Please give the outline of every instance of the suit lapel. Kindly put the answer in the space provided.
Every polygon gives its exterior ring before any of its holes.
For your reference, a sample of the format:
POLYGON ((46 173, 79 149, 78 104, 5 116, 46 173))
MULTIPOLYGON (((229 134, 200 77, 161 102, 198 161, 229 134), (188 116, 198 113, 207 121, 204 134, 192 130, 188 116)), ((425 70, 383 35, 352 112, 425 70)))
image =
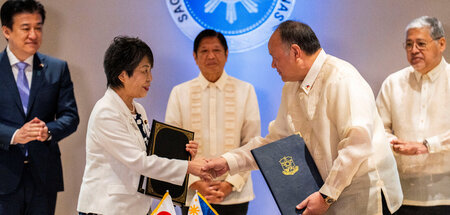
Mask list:
POLYGON ((21 115, 25 118, 25 114, 23 109, 22 104, 16 82, 12 70, 8 56, 5 49, 5 51, 1 54, 0 65, 0 77, 2 77, 0 81, 2 85, 6 86, 6 89, 8 89, 8 92, 2 92, 5 93, 12 94, 11 96, 14 98, 15 104, 20 111, 21 115))
MULTIPOLYGON (((134 118, 130 111, 124 102, 120 97, 113 89, 109 88, 108 87, 106 94, 111 97, 115 104, 116 102, 117 110, 119 111, 126 117, 128 122, 133 129, 134 133, 133 137, 137 140, 138 144, 141 149, 146 150, 146 146, 139 128, 136 123, 134 118)), ((142 114, 145 110, 141 109, 140 108, 133 100, 133 104, 136 108, 137 112, 138 112, 142 114)), ((147 118, 142 115, 143 116, 143 120, 147 120, 147 118)))
POLYGON ((45 72, 47 68, 47 64, 45 64, 45 56, 39 55, 37 53, 34 55, 33 64, 33 68, 32 83, 30 91, 30 94, 28 108, 28 113, 30 113, 31 112, 37 95, 42 85, 45 76, 45 72))

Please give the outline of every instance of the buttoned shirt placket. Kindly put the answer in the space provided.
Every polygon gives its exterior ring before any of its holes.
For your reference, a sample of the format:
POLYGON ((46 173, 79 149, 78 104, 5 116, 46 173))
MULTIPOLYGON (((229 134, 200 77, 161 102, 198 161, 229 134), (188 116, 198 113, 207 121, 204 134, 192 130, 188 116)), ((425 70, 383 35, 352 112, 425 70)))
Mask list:
POLYGON ((217 132, 216 128, 217 122, 217 87, 214 83, 210 83, 208 86, 210 92, 209 101, 209 115, 210 113, 209 128, 210 133, 209 135, 210 139, 210 143, 209 145, 211 154, 217 154, 216 142, 217 132))

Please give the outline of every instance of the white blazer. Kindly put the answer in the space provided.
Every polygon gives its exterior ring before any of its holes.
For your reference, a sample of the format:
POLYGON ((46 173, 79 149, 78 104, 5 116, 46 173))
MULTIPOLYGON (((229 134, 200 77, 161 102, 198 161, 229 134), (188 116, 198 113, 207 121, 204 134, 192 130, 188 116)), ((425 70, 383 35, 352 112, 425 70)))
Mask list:
MULTIPOLYGON (((144 175, 156 179, 180 185, 184 182, 188 164, 187 161, 174 160, 153 156, 147 156, 145 143, 133 117, 126 105, 115 91, 108 88, 104 96, 95 105, 89 119, 86 140, 86 165, 80 191, 77 210, 81 212, 109 215, 116 214, 124 214, 143 215, 147 213, 151 205, 152 198, 137 192, 140 175, 144 175)), ((134 106, 143 119, 148 120, 143 106, 133 101, 134 106)))

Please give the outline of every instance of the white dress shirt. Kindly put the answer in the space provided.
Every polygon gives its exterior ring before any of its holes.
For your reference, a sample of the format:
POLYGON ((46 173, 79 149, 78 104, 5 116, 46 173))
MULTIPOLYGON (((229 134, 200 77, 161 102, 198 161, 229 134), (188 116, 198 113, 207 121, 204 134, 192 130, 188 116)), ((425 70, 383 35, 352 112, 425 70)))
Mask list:
POLYGON ((404 197, 404 204, 420 206, 445 205, 450 205, 450 98, 450 66, 443 57, 440 64, 424 75, 416 71, 410 66, 390 75, 384 82, 377 98, 377 105, 384 124, 385 130, 390 140, 397 139, 408 141, 422 142, 426 139, 430 145, 429 153, 417 155, 403 155, 394 153, 398 166, 404 197))
MULTIPOLYGON (((15 65, 21 61, 12 53, 8 45, 6 50, 11 66, 15 80, 17 81, 18 72, 18 68, 15 65)), ((34 55, 32 55, 23 61, 29 65, 25 68, 25 74, 27 78, 29 85, 30 90, 31 88, 32 79, 33 63, 33 59, 34 55)))
POLYGON ((354 67, 348 63, 325 53, 322 49, 305 78, 303 82, 287 82, 283 88, 281 102, 277 118, 269 124, 269 133, 265 138, 259 137, 253 139, 245 146, 227 153, 223 157, 227 160, 232 174, 239 171, 258 168, 249 150, 285 137, 300 131, 324 181, 324 183, 319 192, 337 200, 329 209, 327 214, 367 214, 382 214, 381 192, 383 191, 390 211, 394 212, 400 207, 402 200, 402 194, 395 161, 386 139, 382 122, 377 112, 375 101, 371 88, 354 67))
MULTIPOLYGON (((96 104, 91 113, 88 124, 86 138, 86 164, 79 196, 77 210, 81 212, 109 215, 137 214, 135 215, 147 214, 152 202, 152 198, 137 191, 140 177, 141 175, 179 185, 185 182, 188 162, 180 160, 163 158, 152 155, 147 157, 145 142, 132 114, 124 102, 114 90, 109 87, 104 96, 96 104)), ((137 113, 141 114, 143 121, 147 120, 145 109, 139 103, 132 101, 137 113)))
MULTIPOLYGON (((256 95, 252 85, 230 76, 224 71, 219 79, 214 83, 209 82, 200 72, 198 77, 174 87, 170 95, 167 107, 165 122, 169 124, 191 130, 195 132, 194 138, 199 144, 197 158, 212 158, 245 144, 252 138, 260 135, 260 115, 256 95)), ((226 205, 247 202, 254 198, 250 171, 246 171, 232 176, 228 174, 217 180, 224 180, 233 185, 233 191, 220 204, 226 205)), ((190 175, 189 186, 200 179, 197 176, 190 175)), ((187 200, 188 206, 194 194, 194 190, 189 190, 187 200)))
MULTIPOLYGON (((16 64, 20 62, 20 61, 12 52, 9 47, 10 46, 7 46, 6 51, 11 67, 14 77, 17 83, 17 78, 19 70, 18 69, 16 65, 16 64)), ((31 89, 32 78, 33 64, 33 59, 34 55, 32 55, 23 61, 29 65, 25 68, 25 74, 27 78, 29 89, 31 89)), ((11 138, 10 144, 17 144, 13 142, 15 136, 19 129, 17 129, 11 138)))

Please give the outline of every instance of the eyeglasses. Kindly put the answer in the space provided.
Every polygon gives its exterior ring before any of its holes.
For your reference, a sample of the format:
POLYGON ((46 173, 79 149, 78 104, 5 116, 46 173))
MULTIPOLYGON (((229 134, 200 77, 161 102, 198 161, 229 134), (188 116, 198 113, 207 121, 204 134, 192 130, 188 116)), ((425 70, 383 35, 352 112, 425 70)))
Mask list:
POLYGON ((434 41, 433 39, 429 41, 418 40, 420 41, 408 41, 403 44, 405 49, 408 51, 411 51, 416 44, 417 49, 422 51, 425 50, 426 50, 427 46, 430 42, 434 41))

